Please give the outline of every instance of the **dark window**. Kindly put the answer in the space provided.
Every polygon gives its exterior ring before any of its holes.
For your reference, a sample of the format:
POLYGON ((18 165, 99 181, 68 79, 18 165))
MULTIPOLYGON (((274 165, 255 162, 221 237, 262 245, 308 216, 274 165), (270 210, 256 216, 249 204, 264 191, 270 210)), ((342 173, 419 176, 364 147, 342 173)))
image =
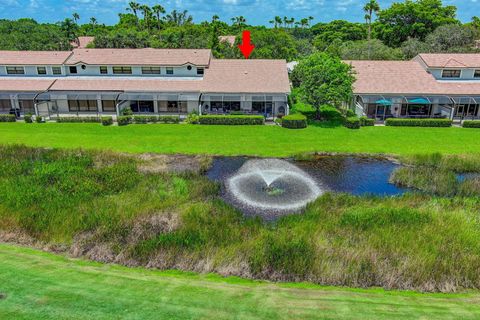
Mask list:
POLYGON ((62 74, 61 69, 61 67, 52 67, 52 73, 55 75, 60 75, 62 74))
POLYGON ((204 68, 197 68, 197 75, 204 75, 204 68))
POLYGON ((10 99, 0 99, 0 112, 5 113, 3 112, 7 112, 8 113, 11 109, 11 103, 10 99))
POLYGON ((100 73, 103 74, 108 74, 108 70, 107 66, 101 66, 100 69, 100 73))
POLYGON ((33 100, 19 100, 19 104, 20 108, 21 111, 26 114, 30 113, 34 113, 34 104, 33 100))
POLYGON ((25 74, 25 72, 24 67, 8 67, 6 68, 7 74, 25 74))
POLYGON ((461 70, 443 70, 442 75, 443 78, 460 78, 461 72, 461 70))
POLYGON ((160 67, 142 67, 142 74, 160 74, 161 72, 161 71, 160 67))
POLYGON ((475 70, 474 74, 474 78, 480 78, 480 70, 475 70))
POLYGON ((40 75, 45 75, 47 74, 46 69, 46 67, 37 67, 37 73, 40 75))
POLYGON ((167 67, 166 70, 166 74, 171 75, 175 74, 174 73, 174 71, 173 67, 167 67))
POLYGON ((127 66, 115 66, 117 67, 113 67, 113 73, 116 74, 132 74, 132 68, 127 66))
POLYGON ((79 111, 84 112, 95 112, 98 110, 97 105, 97 101, 95 100, 68 100, 69 110, 71 112, 75 112, 79 111))
POLYGON ((132 112, 147 113, 153 113, 154 111, 154 102, 152 101, 131 101, 130 103, 130 107, 132 111, 132 112))
POLYGON ((105 112, 116 112, 116 105, 114 100, 102 100, 102 111, 105 112))
POLYGON ((77 74, 77 67, 75 66, 70 66, 69 69, 70 73, 73 74, 77 74))

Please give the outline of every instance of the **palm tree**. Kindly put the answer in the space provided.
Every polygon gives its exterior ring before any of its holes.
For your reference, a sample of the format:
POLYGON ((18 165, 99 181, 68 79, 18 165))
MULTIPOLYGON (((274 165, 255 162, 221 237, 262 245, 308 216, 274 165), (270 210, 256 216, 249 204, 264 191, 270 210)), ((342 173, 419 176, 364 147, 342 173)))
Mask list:
POLYGON ((290 27, 293 27, 295 20, 296 19, 292 17, 291 19, 290 17, 289 23, 290 27))
POLYGON ((287 27, 288 17, 284 16, 283 21, 285 29, 287 27))
POLYGON ((241 27, 246 25, 246 20, 243 16, 239 16, 237 17, 231 18, 232 22, 232 24, 237 26, 241 27))
POLYGON ((140 8, 139 8, 143 15, 143 19, 145 23, 146 29, 149 30, 150 28, 149 22, 149 18, 150 18, 152 13, 152 9, 147 5, 141 5, 140 8))
POLYGON ((141 5, 139 3, 132 1, 130 2, 129 3, 129 7, 126 8, 127 11, 132 11, 136 18, 138 19, 138 17, 137 13, 140 9, 141 5))
POLYGON ((212 16, 212 23, 215 22, 216 22, 221 18, 216 14, 212 16))
POLYGON ((180 13, 176 10, 173 10, 171 13, 166 16, 166 20, 170 23, 174 24, 178 26, 179 26, 192 23, 193 19, 193 17, 192 16, 188 14, 188 10, 184 10, 184 11, 180 13))
POLYGON ((300 21, 299 25, 303 28, 304 28, 309 26, 309 19, 307 18, 302 18, 300 21))
POLYGON ((73 16, 74 23, 77 24, 77 23, 80 18, 79 14, 75 12, 72 16, 73 16))
POLYGON ((78 30, 78 26, 72 19, 66 18, 65 20, 59 23, 60 28, 69 42, 76 41, 78 44, 77 34, 78 30))
POLYGON ((91 17, 90 20, 90 24, 93 26, 97 25, 98 22, 96 18, 95 17, 91 17))
POLYGON ((378 0, 369 0, 365 5, 363 9, 366 14, 365 15, 365 19, 368 26, 368 41, 372 40, 371 39, 371 24, 374 12, 376 14, 379 10, 380 12, 380 7, 377 1, 378 0))
POLYGON ((152 10, 153 12, 156 16, 157 17, 158 29, 161 29, 161 21, 160 14, 164 14, 165 12, 165 11, 164 7, 158 4, 152 7, 152 10))
POLYGON ((282 18, 279 16, 275 16, 274 21, 275 19, 275 27, 280 27, 282 24, 282 18))
POLYGON ((310 26, 311 21, 315 20, 314 19, 314 17, 313 16, 309 16, 308 18, 309 24, 308 25, 310 26))

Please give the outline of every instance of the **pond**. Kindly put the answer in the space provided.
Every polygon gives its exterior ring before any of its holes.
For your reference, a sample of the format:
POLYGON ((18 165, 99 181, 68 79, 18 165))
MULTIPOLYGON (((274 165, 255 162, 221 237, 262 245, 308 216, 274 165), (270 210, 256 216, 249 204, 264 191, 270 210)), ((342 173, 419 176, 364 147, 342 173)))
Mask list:
POLYGON ((408 191, 389 183, 389 176, 400 165, 384 158, 348 156, 319 156, 313 161, 300 161, 276 159, 260 159, 245 157, 221 157, 215 158, 212 165, 207 174, 210 179, 222 183, 222 198, 226 201, 242 211, 245 215, 259 215, 267 219, 274 219, 279 216, 300 211, 309 203, 322 194, 328 192, 343 192, 358 195, 393 196, 400 195, 408 191))

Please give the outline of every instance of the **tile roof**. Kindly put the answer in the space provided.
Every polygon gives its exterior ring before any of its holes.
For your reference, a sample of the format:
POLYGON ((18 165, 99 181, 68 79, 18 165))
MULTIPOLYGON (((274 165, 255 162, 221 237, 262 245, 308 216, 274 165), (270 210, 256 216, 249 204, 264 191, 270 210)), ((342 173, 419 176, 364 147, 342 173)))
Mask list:
POLYGON ((205 70, 203 92, 222 93, 234 92, 243 93, 290 93, 290 86, 286 64, 286 60, 237 59, 239 60, 227 59, 212 59, 211 63, 209 68, 205 70))
POLYGON ((419 54, 418 57, 422 59, 427 66, 432 68, 455 67, 462 67, 473 68, 480 67, 480 54, 470 53, 472 54, 460 54, 447 53, 443 54, 419 54))
POLYGON ((0 51, 0 65, 59 65, 63 64, 72 53, 69 51, 0 51))
POLYGON ((356 81, 354 84, 354 92, 357 94, 382 94, 427 95, 476 95, 480 94, 480 81, 471 80, 467 81, 437 81, 433 76, 423 69, 421 65, 415 61, 344 61, 354 66, 356 81))
POLYGON ((220 36, 218 37, 220 42, 225 42, 229 44, 232 46, 234 45, 236 40, 236 36, 232 35, 228 35, 226 36, 220 36))
POLYGON ((0 91, 23 92, 37 92, 46 91, 51 85, 55 80, 53 79, 47 79, 31 78, 23 79, 25 78, 19 79, 21 78, 12 79, 0 78, 0 91))
POLYGON ((71 47, 83 49, 81 48, 86 48, 88 44, 92 43, 94 41, 95 37, 91 36, 80 36, 76 39, 79 41, 72 41, 71 44, 73 46, 71 47))
POLYGON ((94 65, 163 65, 161 66, 191 64, 201 66, 208 66, 211 56, 211 49, 159 49, 145 48, 143 49, 73 49, 73 55, 67 60, 67 64, 75 64, 82 63, 94 65))

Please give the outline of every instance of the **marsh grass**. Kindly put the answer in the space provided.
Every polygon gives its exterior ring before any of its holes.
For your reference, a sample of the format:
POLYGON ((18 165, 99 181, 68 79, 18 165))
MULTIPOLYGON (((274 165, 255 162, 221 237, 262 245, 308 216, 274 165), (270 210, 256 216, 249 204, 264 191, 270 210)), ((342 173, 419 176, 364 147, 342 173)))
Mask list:
POLYGON ((219 186, 199 174, 139 173, 134 159, 115 154, 76 150, 71 151, 45 150, 15 146, 0 148, 0 232, 19 232, 45 244, 62 244, 73 254, 101 261, 160 268, 209 272, 253 278, 286 281, 310 281, 322 284, 363 287, 377 286, 388 288, 451 292, 465 288, 480 288, 480 226, 479 221, 480 201, 478 197, 435 198, 430 196, 414 194, 391 198, 359 197, 342 194, 325 194, 309 205, 303 214, 292 215, 267 223, 258 218, 247 218, 218 198, 219 186))

